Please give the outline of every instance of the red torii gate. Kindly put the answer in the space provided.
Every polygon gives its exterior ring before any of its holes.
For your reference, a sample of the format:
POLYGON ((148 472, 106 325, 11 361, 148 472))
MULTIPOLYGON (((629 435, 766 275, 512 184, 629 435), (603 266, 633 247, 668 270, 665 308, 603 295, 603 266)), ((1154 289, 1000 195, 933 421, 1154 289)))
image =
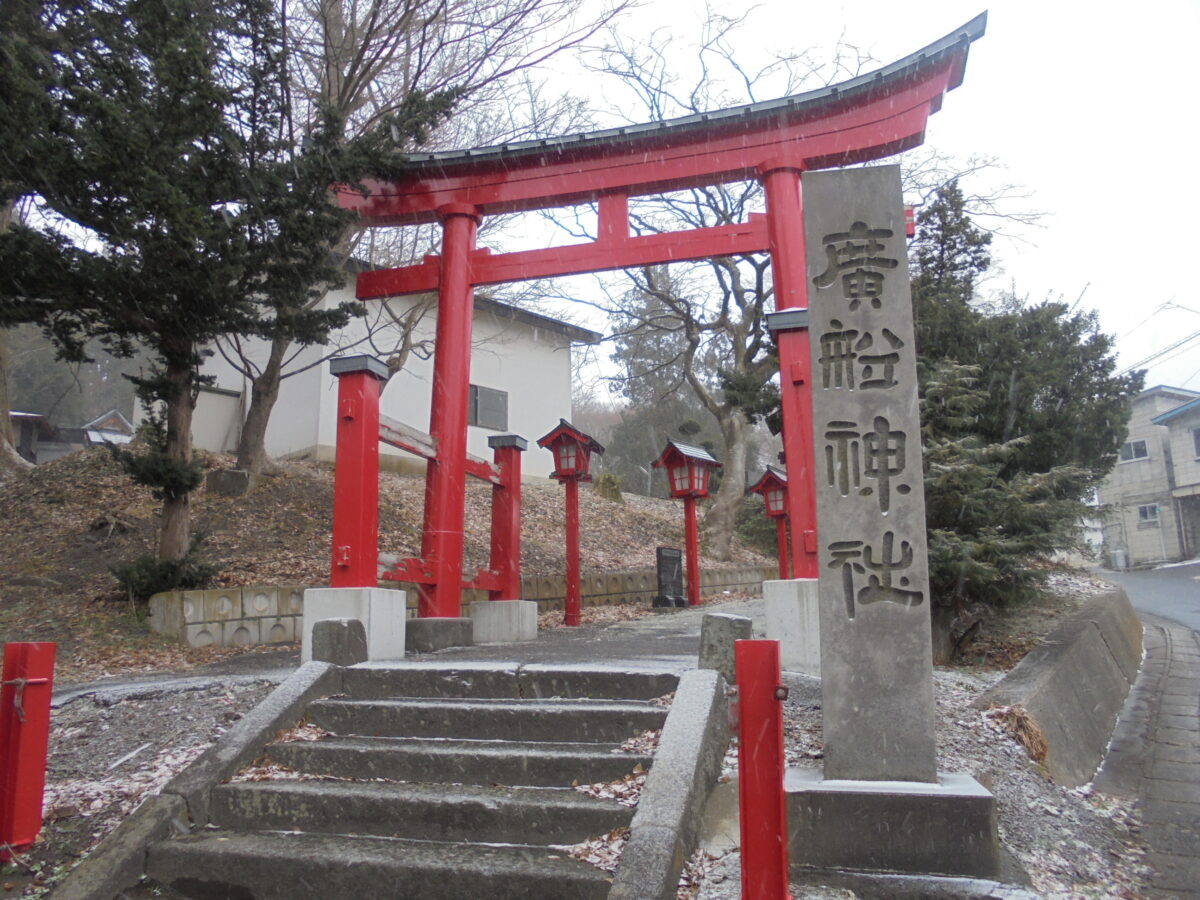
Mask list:
POLYGON ((940 108, 944 94, 962 83, 970 43, 984 34, 986 12, 935 43, 876 72, 812 92, 674 120, 472 150, 410 155, 408 175, 392 182, 368 182, 366 196, 346 188, 339 192, 339 204, 360 214, 362 225, 379 227, 441 222, 443 231, 442 253, 413 266, 359 273, 357 297, 362 300, 437 290, 439 298, 430 432, 438 448, 428 467, 422 559, 403 566, 424 571, 419 610, 422 617, 457 617, 460 613, 473 286, 767 251, 771 254, 776 312, 768 316, 779 345, 784 442, 793 537, 793 577, 816 578, 817 553, 804 230, 800 178, 802 171, 848 165, 890 156, 921 144, 928 116, 940 108), (752 214, 747 223, 636 237, 630 235, 627 198, 757 178, 765 186, 766 214, 752 214), (475 247, 476 230, 483 216, 596 202, 599 212, 598 239, 578 245, 500 254, 475 247))

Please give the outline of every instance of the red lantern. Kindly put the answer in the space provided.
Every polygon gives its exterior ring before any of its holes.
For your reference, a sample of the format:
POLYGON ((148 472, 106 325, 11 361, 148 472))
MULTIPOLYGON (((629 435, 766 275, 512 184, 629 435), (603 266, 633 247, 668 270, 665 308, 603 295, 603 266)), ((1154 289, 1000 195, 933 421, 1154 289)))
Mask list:
POLYGON ((588 435, 580 431, 565 420, 560 420, 560 424, 537 442, 540 447, 550 449, 554 456, 555 468, 550 477, 560 481, 576 480, 590 481, 590 458, 592 453, 603 454, 605 448, 588 435))
POLYGON ((555 467, 551 477, 563 483, 566 490, 566 580, 564 625, 579 626, 581 611, 579 529, 578 485, 580 481, 590 481, 590 458, 592 453, 603 454, 604 448, 590 436, 580 431, 565 420, 560 420, 560 424, 537 442, 540 447, 550 449, 554 455, 555 467))
POLYGON ((667 446, 658 460, 653 463, 654 467, 667 469, 671 497, 680 498, 702 498, 708 496, 710 473, 713 469, 722 467, 720 463, 702 448, 669 440, 667 446))
POLYGON ((780 579, 788 578, 788 533, 787 477, 786 472, 769 465, 766 472, 749 490, 763 495, 767 517, 776 520, 780 579))

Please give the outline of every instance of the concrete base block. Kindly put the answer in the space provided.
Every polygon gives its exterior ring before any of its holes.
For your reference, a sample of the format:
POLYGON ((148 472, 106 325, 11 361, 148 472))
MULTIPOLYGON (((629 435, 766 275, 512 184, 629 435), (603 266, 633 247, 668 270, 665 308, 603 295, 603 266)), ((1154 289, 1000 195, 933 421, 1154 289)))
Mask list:
POLYGON ((787 580, 765 580, 763 586, 767 638, 780 641, 781 666, 783 670, 820 677, 820 660, 818 579, 791 579, 787 580))
POLYGON ((312 655, 314 660, 341 666, 352 666, 368 660, 367 642, 365 628, 358 619, 324 619, 314 624, 312 635, 312 655))
POLYGON ((937 783, 825 780, 818 769, 788 768, 785 777, 790 862, 795 866, 993 878, 1000 874, 1001 858, 994 797, 971 776, 957 773, 939 773, 937 783))
POLYGON ((717 613, 708 613, 703 616, 702 622, 698 669, 716 669, 730 686, 735 683, 734 644, 735 640, 747 640, 752 638, 752 620, 747 617, 717 613))
POLYGON ((473 638, 475 644, 509 643, 536 640, 538 609, 536 602, 524 600, 498 600, 494 601, 478 601, 470 603, 470 617, 473 622, 473 638))
POLYGON ((364 587, 360 588, 315 588, 304 591, 304 606, 301 662, 312 660, 313 641, 312 634, 315 622, 327 619, 358 619, 366 629, 368 660, 399 660, 404 658, 406 635, 406 593, 402 591, 364 587))
POLYGON ((473 636, 474 625, 472 618, 420 618, 412 619, 407 622, 406 648, 411 652, 420 653, 433 652, 451 647, 470 646, 474 643, 473 636))

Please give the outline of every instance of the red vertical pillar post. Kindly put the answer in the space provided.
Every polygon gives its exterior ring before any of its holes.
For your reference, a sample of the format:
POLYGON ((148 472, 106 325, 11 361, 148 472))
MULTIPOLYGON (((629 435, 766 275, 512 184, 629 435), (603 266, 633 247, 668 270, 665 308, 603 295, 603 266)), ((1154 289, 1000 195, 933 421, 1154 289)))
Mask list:
POLYGON ((527 448, 527 441, 516 435, 502 435, 489 438, 489 446, 493 449, 495 466, 499 471, 502 484, 493 485, 492 505, 490 569, 500 575, 501 588, 489 593, 490 600, 518 600, 522 598, 521 575, 521 455, 527 448))
POLYGON ((473 290, 470 262, 479 220, 478 210, 468 204, 450 204, 439 209, 443 227, 443 236, 430 431, 437 443, 437 459, 430 460, 427 474, 425 521, 422 555, 435 576, 432 584, 421 588, 418 613, 423 617, 459 617, 461 610, 462 562, 464 535, 466 456, 473 304, 473 290))
POLYGON ((790 556, 788 542, 788 520, 786 516, 780 516, 775 519, 777 534, 777 553, 780 579, 788 580, 790 571, 789 562, 790 556))
POLYGON ((579 626, 581 619, 581 579, 578 483, 578 478, 564 478, 566 494, 566 588, 564 604, 564 626, 579 626))
POLYGON ((788 897, 788 840, 786 806, 783 785, 784 766, 782 702, 786 697, 786 688, 781 687, 779 643, 773 640, 737 640, 735 644, 735 664, 738 698, 738 752, 741 840, 742 896, 759 900, 783 900, 788 897))
POLYGON ((697 516, 697 498, 693 496, 683 497, 685 516, 685 538, 687 573, 687 584, 688 606, 701 606, 699 547, 697 516))
MULTIPOLYGON (((2 684, 0 688, 0 846, 19 850, 34 843, 42 826, 42 812, 56 643, 48 642, 8 642, 4 648, 2 684)), ((0 848, 0 862, 8 861, 11 854, 0 848)))
MULTIPOLYGON (((807 326, 782 327, 777 333, 781 375, 780 379, 784 450, 788 472, 788 506, 792 524, 792 577, 817 578, 818 561, 811 381, 811 356, 807 326)), ((762 180, 766 194, 769 238, 777 315, 786 310, 807 310, 806 254, 799 168, 781 165, 763 167, 762 180)))
POLYGON ((380 394, 389 374, 386 365, 372 356, 355 356, 330 360, 331 371, 338 379, 337 421, 335 462, 333 530, 333 553, 330 580, 331 587, 372 587, 378 584, 378 497, 380 394))

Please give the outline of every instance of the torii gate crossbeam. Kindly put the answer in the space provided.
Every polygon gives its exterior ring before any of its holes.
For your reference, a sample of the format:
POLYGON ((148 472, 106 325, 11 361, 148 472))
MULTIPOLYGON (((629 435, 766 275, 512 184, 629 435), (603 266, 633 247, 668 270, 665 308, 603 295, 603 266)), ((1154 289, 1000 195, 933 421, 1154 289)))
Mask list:
MULTIPOLYGON (((435 576, 422 589, 421 616, 458 617, 462 572, 466 432, 473 286, 757 252, 770 252, 777 312, 807 308, 801 172, 880 159, 921 144, 928 116, 940 108, 944 94, 962 82, 970 43, 984 34, 985 13, 940 40, 876 72, 812 92, 664 122, 481 149, 409 156, 406 177, 387 182, 368 182, 366 195, 346 188, 339 192, 340 205, 360 213, 362 225, 377 227, 442 222, 442 253, 413 266, 360 273, 356 289, 360 300, 437 290, 439 310, 430 432, 440 448, 427 473, 423 558, 435 576), (742 224, 647 236, 630 235, 628 198, 749 179, 762 181, 767 211, 742 224), (475 247, 475 231, 483 216, 596 202, 600 214, 596 241, 544 250, 497 254, 475 247)), ((817 564, 809 342, 802 315, 777 328, 795 578, 816 578, 817 564)))

